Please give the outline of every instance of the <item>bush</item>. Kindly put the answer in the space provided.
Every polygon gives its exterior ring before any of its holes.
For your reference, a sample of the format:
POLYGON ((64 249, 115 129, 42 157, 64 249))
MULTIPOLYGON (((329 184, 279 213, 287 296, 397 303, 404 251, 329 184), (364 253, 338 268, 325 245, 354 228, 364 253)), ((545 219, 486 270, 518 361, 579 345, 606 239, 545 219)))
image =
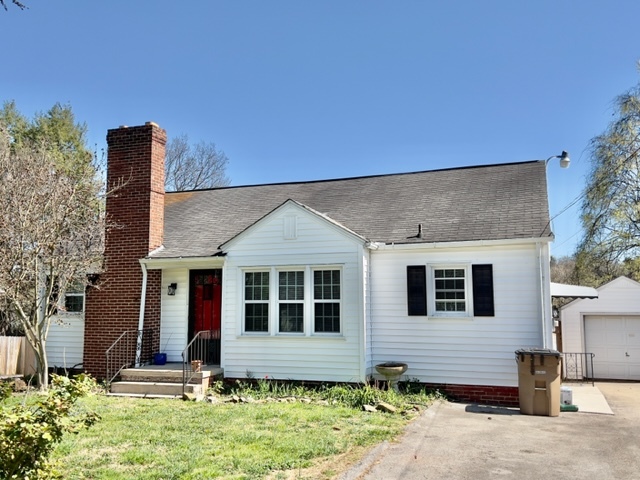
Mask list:
POLYGON ((9 405, 5 398, 0 406, 0 479, 40 479, 60 478, 56 471, 56 465, 49 461, 48 457, 54 447, 62 438, 65 433, 75 433, 94 424, 98 419, 97 414, 80 411, 74 407, 79 398, 88 394, 96 385, 94 380, 84 375, 80 375, 75 379, 53 375, 50 390, 28 402, 26 398, 20 405, 9 405))

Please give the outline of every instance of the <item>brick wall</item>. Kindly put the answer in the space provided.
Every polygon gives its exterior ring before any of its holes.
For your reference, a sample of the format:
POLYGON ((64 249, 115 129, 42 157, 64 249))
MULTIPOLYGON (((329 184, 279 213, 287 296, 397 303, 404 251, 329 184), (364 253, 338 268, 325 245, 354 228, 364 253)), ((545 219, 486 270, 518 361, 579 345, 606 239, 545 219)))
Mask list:
MULTIPOLYGON (((151 121, 142 126, 125 127, 109 130, 107 135, 108 155, 107 186, 112 192, 107 198, 106 209, 109 222, 117 224, 106 231, 104 268, 99 281, 99 287, 88 289, 85 311, 84 369, 101 379, 106 373, 106 349, 126 330, 138 330, 142 277, 142 272, 139 259, 146 257, 149 252, 162 245, 164 221, 164 163, 166 132, 151 121)), ((160 327, 161 271, 148 271, 145 317, 145 328, 160 327)), ((158 350, 159 337, 155 335, 154 351, 158 350)))
POLYGON ((437 389, 446 394, 451 399, 463 402, 502 406, 519 406, 519 391, 518 387, 491 386, 473 385, 447 384, 434 384, 426 383, 425 386, 432 389, 437 389))

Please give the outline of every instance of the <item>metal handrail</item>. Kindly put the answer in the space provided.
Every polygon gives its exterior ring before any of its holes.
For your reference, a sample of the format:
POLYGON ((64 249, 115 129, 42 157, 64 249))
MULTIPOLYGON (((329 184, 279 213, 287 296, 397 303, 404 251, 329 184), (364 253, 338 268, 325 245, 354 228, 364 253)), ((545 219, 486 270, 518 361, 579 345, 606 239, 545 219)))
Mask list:
POLYGON ((590 381, 595 387, 593 359, 595 354, 588 352, 562 352, 563 359, 562 374, 562 380, 583 380, 590 381))
POLYGON ((221 332, 219 328, 216 330, 205 330, 197 332, 182 352, 183 372, 183 394, 185 393, 187 384, 190 383, 198 372, 193 370, 191 360, 200 360, 203 365, 211 365, 220 362, 220 344, 221 332), (212 340, 217 343, 214 352, 209 352, 210 342, 212 340))
POLYGON ((106 360, 106 378, 108 385, 118 376, 123 369, 136 365, 150 363, 153 345, 153 337, 156 330, 151 328, 140 330, 127 330, 122 333, 105 352, 106 360))

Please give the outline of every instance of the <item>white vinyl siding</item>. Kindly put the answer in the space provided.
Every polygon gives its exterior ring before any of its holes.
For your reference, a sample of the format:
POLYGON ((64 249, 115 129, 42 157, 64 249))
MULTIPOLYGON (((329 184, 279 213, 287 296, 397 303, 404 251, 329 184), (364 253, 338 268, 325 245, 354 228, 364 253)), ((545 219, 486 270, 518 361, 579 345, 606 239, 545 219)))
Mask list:
POLYGON ((84 335, 84 315, 80 314, 64 314, 52 318, 46 345, 48 362, 50 367, 54 367, 71 368, 76 365, 81 365, 83 361, 84 335))
POLYGON ((288 205, 268 216, 253 227, 251 231, 232 242, 227 252, 224 272, 223 305, 223 366, 225 377, 244 378, 248 372, 258 378, 267 375, 272 378, 305 380, 358 382, 363 381, 364 361, 362 352, 364 331, 361 258, 364 251, 361 241, 333 224, 294 205, 288 205), (243 332, 243 293, 240 287, 243 283, 244 272, 268 270, 276 277, 271 280, 272 292, 270 299, 277 313, 280 302, 277 282, 280 272, 304 271, 304 333, 288 333, 279 331, 279 314, 270 314, 270 332, 266 335, 248 335, 243 332), (314 316, 313 273, 317 271, 340 271, 340 299, 317 299, 329 302, 340 302, 340 333, 318 334, 314 331, 314 316), (285 223, 295 222, 296 229, 295 239, 288 234, 285 223))
POLYGON ((187 344, 188 332, 188 312, 189 290, 189 269, 185 268, 163 269, 161 293, 161 312, 160 351, 167 354, 167 362, 182 362, 182 353, 187 344), (169 284, 177 283, 178 287, 174 296, 169 296, 167 293, 169 284))
MULTIPOLYGON (((368 370, 372 374, 374 364, 390 361, 406 362, 409 366, 406 376, 430 383, 517 386, 517 371, 514 361, 514 352, 519 348, 542 346, 542 321, 539 264, 535 244, 518 245, 513 246, 410 250, 377 250, 371 252, 371 363, 368 370), (495 315, 490 317, 473 317, 469 306, 463 315, 443 316, 409 316, 407 309, 407 265, 444 266, 492 264, 494 285, 495 315)), ((428 281, 427 298, 430 303, 434 297, 434 287, 428 281)), ((470 269, 466 269, 468 297, 471 291, 470 269)))

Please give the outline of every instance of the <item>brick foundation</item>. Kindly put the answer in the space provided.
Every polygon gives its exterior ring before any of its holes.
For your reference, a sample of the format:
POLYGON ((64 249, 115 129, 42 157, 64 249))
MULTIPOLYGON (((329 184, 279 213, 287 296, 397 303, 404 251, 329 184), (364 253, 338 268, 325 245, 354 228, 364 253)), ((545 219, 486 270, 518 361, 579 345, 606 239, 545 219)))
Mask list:
MULTIPOLYGON (((84 369, 98 378, 103 378, 106 372, 106 351, 124 330, 138 330, 142 280, 142 271, 139 260, 162 244, 164 223, 164 157, 167 132, 150 122, 143 126, 126 127, 110 130, 107 135, 108 157, 107 186, 112 193, 107 197, 106 208, 108 222, 116 225, 107 230, 105 238, 105 250, 103 271, 100 275, 98 287, 89 289, 86 296, 85 319, 84 369)), ((153 351, 159 350, 161 271, 149 270, 148 275, 144 327, 158 329, 154 339, 153 351)))
POLYGON ((519 391, 518 387, 493 386, 470 385, 448 384, 432 384, 428 383, 424 386, 431 389, 437 389, 447 395, 450 399, 463 402, 502 406, 517 407, 519 404, 519 391))

